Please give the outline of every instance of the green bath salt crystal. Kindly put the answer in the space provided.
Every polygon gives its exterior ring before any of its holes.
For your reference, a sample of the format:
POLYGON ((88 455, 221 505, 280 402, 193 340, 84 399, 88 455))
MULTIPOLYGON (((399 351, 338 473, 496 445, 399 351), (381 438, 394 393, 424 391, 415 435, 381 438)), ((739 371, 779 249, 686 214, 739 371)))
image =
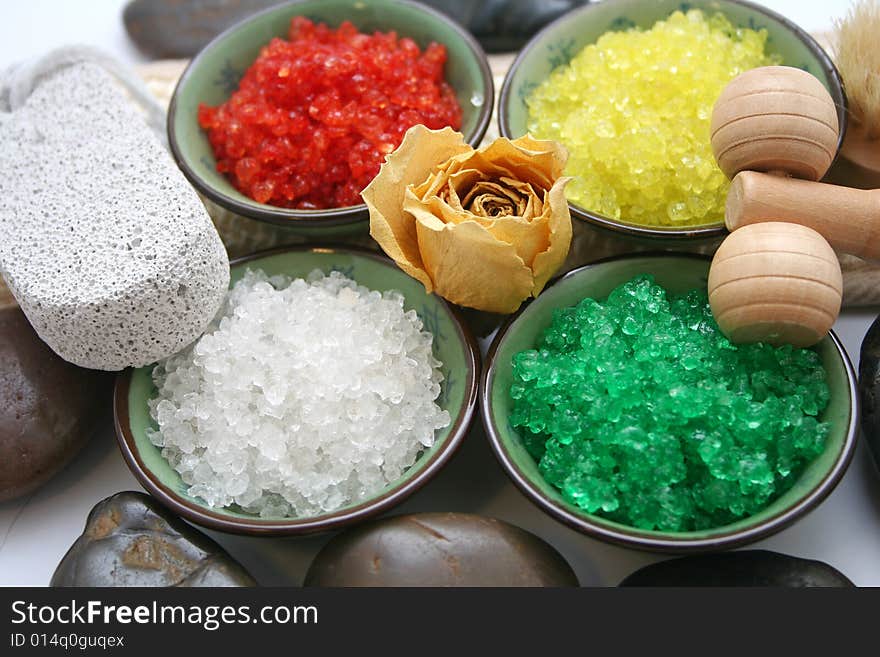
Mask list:
POLYGON ((830 399, 825 372, 816 351, 762 344, 732 345, 714 322, 705 292, 697 289, 679 297, 669 294, 645 274, 617 287, 604 303, 588 298, 573 307, 556 310, 536 349, 519 352, 513 360, 511 425, 518 430, 545 479, 559 490, 565 499, 585 511, 637 528, 670 531, 690 531, 717 527, 757 513, 791 487, 805 466, 823 451, 830 425, 816 419, 830 399))

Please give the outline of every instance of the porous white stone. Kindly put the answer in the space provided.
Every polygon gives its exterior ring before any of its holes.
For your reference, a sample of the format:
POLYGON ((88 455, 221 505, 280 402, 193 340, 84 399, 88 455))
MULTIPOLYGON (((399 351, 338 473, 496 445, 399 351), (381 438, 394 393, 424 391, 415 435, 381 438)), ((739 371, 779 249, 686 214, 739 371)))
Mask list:
POLYGON ((230 279, 227 253, 200 199, 124 93, 118 82, 98 64, 78 61, 43 76, 23 103, 9 112, 0 111, 0 271, 39 336, 61 357, 83 367, 108 370, 151 364, 178 351, 199 337, 221 306, 230 279))
POLYGON ((147 434, 181 476, 190 493, 219 508, 233 504, 265 517, 318 515, 375 495, 402 475, 434 441, 435 431, 450 424, 450 414, 436 404, 442 378, 440 364, 432 354, 433 338, 414 311, 405 311, 400 293, 371 291, 335 271, 327 276, 316 270, 307 279, 267 278, 263 272, 249 272, 233 288, 223 311, 195 345, 159 364, 152 374, 159 393, 150 403, 151 414, 160 429, 147 434))

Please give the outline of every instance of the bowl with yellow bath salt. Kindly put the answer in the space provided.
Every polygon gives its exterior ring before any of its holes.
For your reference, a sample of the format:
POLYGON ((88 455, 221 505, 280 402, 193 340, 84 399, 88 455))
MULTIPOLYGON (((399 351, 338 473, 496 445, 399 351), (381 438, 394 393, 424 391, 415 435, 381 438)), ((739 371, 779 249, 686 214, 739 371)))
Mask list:
POLYGON ((714 161, 710 143, 710 121, 713 105, 724 86, 741 71, 775 63, 798 67, 816 76, 829 91, 837 107, 839 124, 845 127, 846 101, 839 75, 829 57, 809 35, 786 18, 757 5, 733 0, 706 0, 684 3, 673 0, 607 0, 566 14, 535 36, 516 58, 505 79, 499 103, 500 134, 512 139, 527 133, 536 138, 558 140, 570 151, 565 173, 573 178, 565 191, 574 217, 596 226, 633 237, 651 239, 708 239, 724 234, 724 207, 729 181, 714 161))

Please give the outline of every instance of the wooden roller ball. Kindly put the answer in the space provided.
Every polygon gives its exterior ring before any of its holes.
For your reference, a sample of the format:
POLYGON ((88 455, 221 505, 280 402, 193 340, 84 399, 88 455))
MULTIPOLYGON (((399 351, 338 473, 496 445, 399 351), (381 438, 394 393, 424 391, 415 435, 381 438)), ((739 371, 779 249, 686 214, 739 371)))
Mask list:
POLYGON ((820 81, 807 72, 788 66, 766 66, 747 71, 731 80, 718 97, 712 112, 712 151, 722 171, 731 179, 741 171, 779 172, 807 180, 819 180, 827 171, 834 159, 840 134, 834 102, 820 81))
POLYGON ((799 347, 807 347, 815 344, 827 334, 839 315, 842 298, 842 273, 835 252, 821 235, 808 227, 784 222, 766 222, 746 226, 730 234, 720 246, 714 257, 709 274, 708 287, 710 306, 720 329, 734 343, 764 342, 776 345, 789 344, 799 347))
POLYGON ((826 89, 816 77, 799 69, 782 66, 769 66, 749 70, 734 78, 723 90, 715 104, 711 120, 711 141, 713 152, 720 168, 731 179, 740 171, 779 172, 803 179, 817 181, 823 177, 833 162, 838 147, 839 129, 835 104, 826 89))
POLYGON ((726 226, 732 231, 749 224, 767 221, 784 221, 802 224, 819 232, 839 251, 870 259, 880 259, 880 190, 866 191, 818 183, 833 162, 838 146, 839 128, 835 103, 817 78, 799 69, 779 65, 750 70, 735 78, 722 92, 713 110, 711 136, 713 152, 720 167, 733 180, 726 207, 726 226))

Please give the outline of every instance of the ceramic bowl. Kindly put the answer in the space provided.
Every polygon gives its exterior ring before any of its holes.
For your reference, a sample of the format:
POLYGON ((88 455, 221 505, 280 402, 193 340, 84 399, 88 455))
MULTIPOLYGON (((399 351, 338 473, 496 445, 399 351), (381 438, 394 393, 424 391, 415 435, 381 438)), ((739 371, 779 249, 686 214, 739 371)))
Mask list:
MULTIPOLYGON (((781 56, 783 64, 801 68, 816 76, 829 91, 837 107, 842 141, 846 123, 846 102, 840 77, 829 57, 813 38, 792 22, 762 6, 736 0, 698 0, 682 3, 678 0, 607 0, 600 3, 590 4, 562 16, 533 37, 519 54, 508 71, 501 90, 498 115, 500 133, 511 139, 527 133, 527 97, 556 68, 567 63, 586 46, 595 43, 603 33, 639 27, 646 30, 678 9, 700 9, 709 14, 721 11, 735 26, 768 30, 767 51, 781 56)), ((649 227, 610 218, 570 203, 572 216, 600 228, 641 241, 711 240, 725 234, 723 218, 712 224, 679 228, 649 227)))
POLYGON ((463 112, 462 133, 471 145, 478 146, 490 121, 494 95, 492 75, 484 52, 472 36, 446 16, 425 6, 405 0, 305 0, 285 4, 260 12, 225 31, 208 44, 192 61, 177 84, 169 107, 167 127, 172 154, 185 175, 198 191, 214 202, 238 215, 270 222, 324 236, 334 233, 330 229, 367 223, 368 213, 365 205, 317 210, 286 209, 256 202, 236 190, 224 175, 216 171, 216 162, 206 135, 196 122, 199 103, 217 105, 223 102, 237 89, 240 78, 257 57, 261 48, 274 37, 286 37, 292 16, 302 15, 335 27, 347 19, 364 32, 395 30, 401 36, 411 37, 423 48, 433 40, 447 47, 446 78, 456 93, 463 112))
POLYGON ((262 518, 234 507, 214 508, 187 493, 187 487, 146 435, 147 428, 156 428, 150 417, 147 402, 156 392, 151 377, 152 367, 124 371, 117 379, 114 402, 116 428, 119 446, 128 465, 141 484, 164 504, 187 520, 212 529, 234 533, 256 535, 298 535, 339 528, 375 515, 398 504, 430 480, 450 458, 466 435, 475 409, 480 365, 478 346, 454 308, 438 296, 426 294, 423 286, 397 268, 392 261, 376 253, 347 248, 293 247, 253 255, 233 262, 231 285, 249 269, 261 269, 270 275, 282 274, 303 278, 315 269, 340 271, 368 288, 381 291, 394 289, 404 294, 406 310, 414 309, 434 336, 435 355, 442 361, 444 378, 437 403, 451 414, 452 425, 436 433, 436 441, 403 476, 374 497, 321 516, 301 518, 262 518))
POLYGON ((675 294, 706 287, 710 260, 701 256, 649 254, 613 258, 573 270, 558 279, 500 329, 489 351, 487 364, 481 384, 481 408, 483 421, 492 447, 506 472, 527 497, 552 516, 578 531, 602 540, 641 550, 679 553, 707 551, 738 546, 760 539, 782 529, 818 505, 836 486, 849 464, 855 448, 858 420, 856 381, 852 366, 838 338, 832 333, 816 346, 826 370, 831 394, 829 404, 820 419, 831 423, 831 431, 823 454, 807 467, 793 487, 758 514, 732 524, 705 531, 683 532, 644 531, 592 515, 565 500, 557 490, 543 479, 536 463, 523 446, 522 439, 508 422, 511 401, 509 395, 512 378, 511 358, 520 351, 534 347, 540 335, 550 324, 554 309, 572 306, 586 297, 604 299, 617 286, 642 273, 653 274, 658 283, 675 294))

